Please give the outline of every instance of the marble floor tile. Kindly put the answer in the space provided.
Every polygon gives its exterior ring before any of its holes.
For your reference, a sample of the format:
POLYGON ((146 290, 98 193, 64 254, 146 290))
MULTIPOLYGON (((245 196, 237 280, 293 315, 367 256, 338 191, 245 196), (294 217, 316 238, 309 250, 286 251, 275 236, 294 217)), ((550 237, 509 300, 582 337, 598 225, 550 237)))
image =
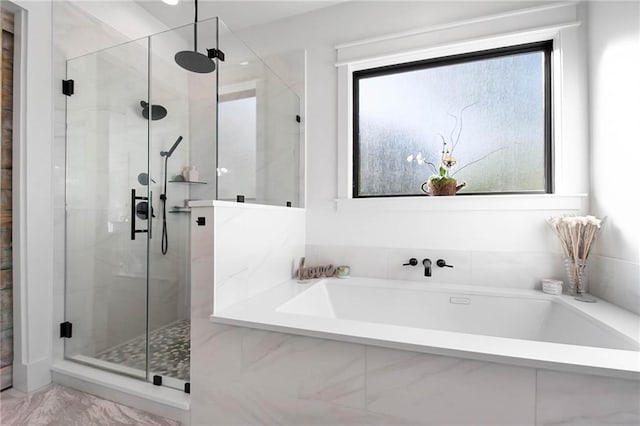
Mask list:
POLYGON ((161 417, 136 409, 58 385, 53 385, 29 395, 21 394, 12 390, 0 393, 0 425, 7 426, 77 426, 107 425, 111 426, 124 425, 153 426, 180 426, 179 422, 161 417))

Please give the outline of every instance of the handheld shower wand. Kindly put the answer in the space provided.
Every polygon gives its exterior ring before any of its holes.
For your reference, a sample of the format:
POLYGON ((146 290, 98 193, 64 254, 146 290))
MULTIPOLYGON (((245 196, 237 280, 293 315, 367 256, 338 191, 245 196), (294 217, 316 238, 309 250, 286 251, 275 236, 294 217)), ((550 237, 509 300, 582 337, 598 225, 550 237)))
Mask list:
POLYGON ((160 155, 167 158, 170 157, 180 143, 183 139, 183 137, 181 136, 179 136, 172 146, 169 151, 162 151, 161 150, 160 155))
POLYGON ((167 166, 169 158, 183 139, 180 135, 168 151, 161 151, 160 154, 165 159, 164 164, 164 184, 163 193, 159 196, 162 203, 162 222, 163 220, 162 229, 162 235, 161 244, 162 254, 165 255, 168 251, 168 238, 166 216, 167 184, 167 179, 168 173, 167 166))

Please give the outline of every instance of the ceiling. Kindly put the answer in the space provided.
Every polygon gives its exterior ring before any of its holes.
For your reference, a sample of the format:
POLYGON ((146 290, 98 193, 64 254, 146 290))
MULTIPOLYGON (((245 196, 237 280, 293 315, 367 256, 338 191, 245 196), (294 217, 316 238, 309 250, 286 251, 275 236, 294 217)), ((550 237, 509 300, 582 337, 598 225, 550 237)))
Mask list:
MULTIPOLYGON (((218 16, 233 31, 257 25, 264 24, 285 18, 306 13, 342 2, 345 0, 323 1, 304 0, 296 1, 248 1, 240 0, 232 1, 198 0, 198 21, 218 16)), ((167 5, 161 0, 135 0, 135 2, 168 27, 173 28, 193 22, 194 16, 194 0, 180 0, 176 6, 167 5)))

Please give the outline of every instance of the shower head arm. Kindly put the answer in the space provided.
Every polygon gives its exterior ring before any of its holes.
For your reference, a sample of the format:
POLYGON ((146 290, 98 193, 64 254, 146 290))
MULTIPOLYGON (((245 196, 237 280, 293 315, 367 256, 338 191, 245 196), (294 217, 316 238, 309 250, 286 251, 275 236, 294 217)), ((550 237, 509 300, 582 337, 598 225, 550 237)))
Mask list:
POLYGON ((198 12, 198 0, 195 0, 195 8, 194 27, 194 52, 197 52, 197 32, 198 12))
POLYGON ((172 146, 169 151, 161 151, 160 154, 163 157, 170 157, 174 151, 183 139, 183 137, 181 136, 179 136, 172 146))

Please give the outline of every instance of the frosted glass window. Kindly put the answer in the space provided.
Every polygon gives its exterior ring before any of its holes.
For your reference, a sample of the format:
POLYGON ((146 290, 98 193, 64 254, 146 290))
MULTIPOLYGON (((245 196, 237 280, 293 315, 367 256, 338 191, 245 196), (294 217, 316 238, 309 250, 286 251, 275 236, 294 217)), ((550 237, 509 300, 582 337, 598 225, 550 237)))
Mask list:
POLYGON ((513 193, 551 193, 551 157, 550 68, 551 42, 544 42, 354 72, 354 197, 422 195, 420 187, 435 172, 428 162, 440 168, 443 139, 457 161, 451 172, 458 181, 467 181, 467 186, 460 194, 513 193), (416 157, 425 159, 417 163, 416 157))

